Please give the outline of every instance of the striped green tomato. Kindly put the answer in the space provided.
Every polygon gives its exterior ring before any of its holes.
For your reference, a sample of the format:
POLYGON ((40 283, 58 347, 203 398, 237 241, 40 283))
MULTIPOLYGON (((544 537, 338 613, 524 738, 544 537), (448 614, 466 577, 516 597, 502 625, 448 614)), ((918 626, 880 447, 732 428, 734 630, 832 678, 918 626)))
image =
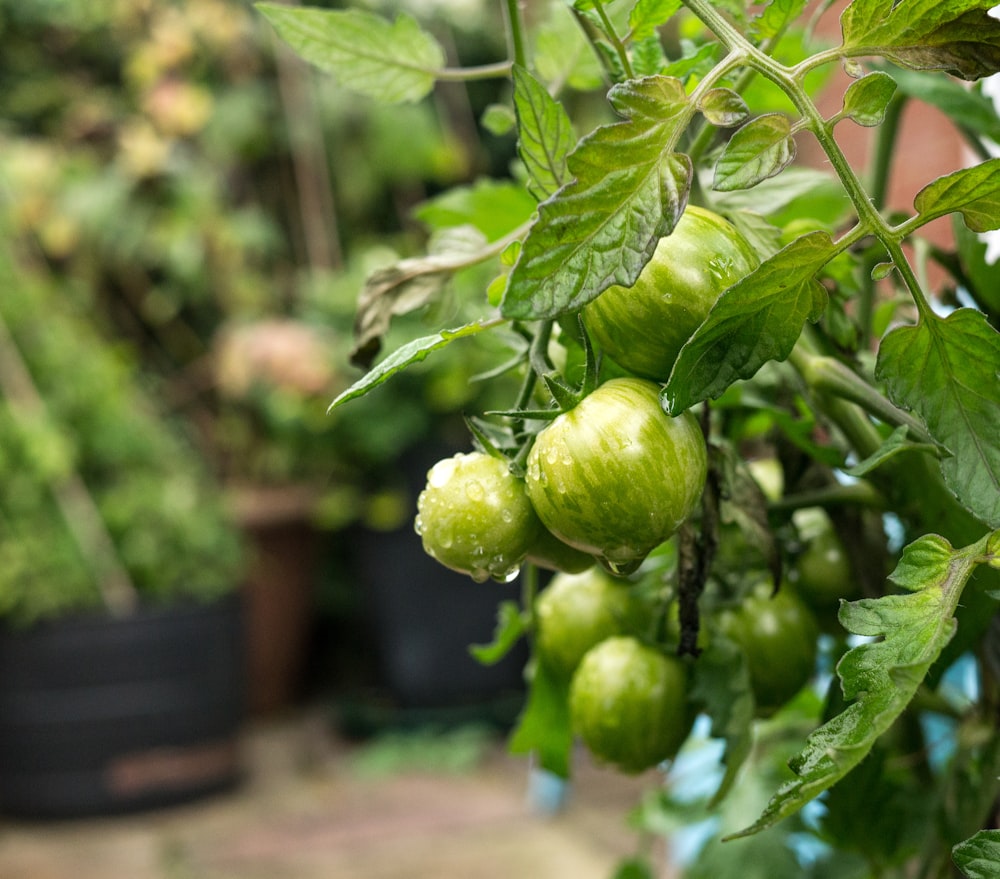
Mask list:
POLYGON ((666 381, 681 348, 702 322, 722 292, 748 274, 759 264, 756 252, 736 228, 723 218, 700 207, 689 205, 671 234, 660 240, 653 255, 632 287, 611 286, 583 309, 583 320, 594 342, 618 365, 635 374, 656 381, 666 381))
POLYGON ((673 419, 661 409, 657 384, 637 378, 619 378, 606 381, 570 410, 561 414, 538 434, 527 458, 526 489, 541 522, 562 541, 592 555, 613 573, 626 574, 636 569, 650 551, 668 539, 693 511, 700 498, 706 478, 707 463, 706 445, 698 424, 689 412, 673 419))
POLYGON ((653 767, 676 754, 691 728, 687 699, 686 671, 680 660, 666 655, 630 636, 613 636, 601 642, 586 653, 573 676, 570 686, 569 704, 572 727, 595 757, 628 773, 637 773, 653 767))

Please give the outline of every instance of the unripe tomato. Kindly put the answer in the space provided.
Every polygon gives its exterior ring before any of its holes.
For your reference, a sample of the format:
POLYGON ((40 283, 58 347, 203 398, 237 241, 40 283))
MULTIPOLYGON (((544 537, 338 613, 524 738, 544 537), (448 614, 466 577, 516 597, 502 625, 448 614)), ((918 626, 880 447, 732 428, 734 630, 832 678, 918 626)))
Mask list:
POLYGON ((571 722, 574 729, 597 760, 612 764, 627 773, 636 773, 652 767, 675 755, 691 729, 686 697, 686 673, 682 663, 629 636, 614 636, 601 642, 585 654, 571 681, 569 700, 571 722))
POLYGON ((741 647, 745 654, 758 713, 763 716, 771 714, 801 690, 815 672, 819 631, 817 623, 809 609, 786 583, 773 597, 770 583, 762 583, 760 587, 751 592, 737 609, 724 611, 720 618, 720 629, 741 647))
POLYGON ((696 420, 689 412, 673 419, 661 409, 657 385, 636 378, 618 378, 605 382, 569 411, 561 414, 538 434, 527 458, 526 488, 541 522, 562 541, 596 557, 604 566, 617 573, 633 572, 651 550, 669 538, 694 509, 701 496, 707 473, 706 445, 696 420))
POLYGON ((656 381, 666 381, 681 348, 702 322, 722 292, 755 269, 759 263, 756 252, 736 228, 720 216, 696 206, 689 205, 671 234, 661 239, 653 255, 632 287, 611 286, 583 309, 583 320, 595 343, 616 363, 635 374, 656 381))
POLYGON ((469 575, 479 583, 491 578, 507 582, 516 576, 539 532, 540 524, 528 498, 523 481, 512 475, 505 461, 482 452, 474 451, 438 461, 428 472, 426 486, 418 498, 415 528, 427 553, 445 566, 469 575))
POLYGON ((577 574, 558 573, 536 599, 535 608, 537 649, 547 664, 556 674, 567 679, 572 675, 584 655, 594 646, 609 637, 632 631, 640 618, 640 609, 627 585, 594 565, 585 571, 577 574))
POLYGON ((794 562, 795 585, 797 593, 814 608, 838 607, 840 598, 851 599, 859 595, 858 583, 852 572, 851 566, 844 547, 835 531, 830 527, 823 530, 806 542, 805 546, 794 562))
POLYGON ((526 561, 544 569, 557 572, 580 573, 594 566, 596 561, 594 557, 571 546, 560 540, 543 526, 540 526, 538 534, 528 553, 526 561))

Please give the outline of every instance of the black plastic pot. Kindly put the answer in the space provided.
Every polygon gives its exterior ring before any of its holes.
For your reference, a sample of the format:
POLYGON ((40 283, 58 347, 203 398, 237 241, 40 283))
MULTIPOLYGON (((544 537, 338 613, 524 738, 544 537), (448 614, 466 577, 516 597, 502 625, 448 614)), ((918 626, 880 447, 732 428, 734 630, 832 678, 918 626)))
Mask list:
POLYGON ((24 631, 0 630, 0 811, 10 816, 60 818, 128 812, 182 802, 230 787, 239 780, 238 734, 243 715, 244 659, 240 600, 235 596, 208 605, 140 611, 121 620, 98 616, 47 623, 24 631))

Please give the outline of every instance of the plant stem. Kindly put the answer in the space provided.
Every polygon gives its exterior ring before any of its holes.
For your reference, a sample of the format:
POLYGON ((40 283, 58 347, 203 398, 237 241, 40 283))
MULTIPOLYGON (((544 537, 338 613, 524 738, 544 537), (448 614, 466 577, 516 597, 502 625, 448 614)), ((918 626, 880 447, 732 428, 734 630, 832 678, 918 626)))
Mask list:
POLYGON ((767 508, 769 512, 784 512, 817 506, 825 508, 844 505, 869 507, 875 509, 886 509, 888 500, 874 486, 864 480, 850 484, 838 484, 828 487, 785 496, 776 501, 769 502, 767 508))
POLYGON ((512 61, 503 61, 484 65, 456 68, 443 68, 435 71, 434 75, 437 80, 451 82, 462 82, 504 77, 509 75, 512 66, 512 61))
POLYGON ((521 9, 520 0, 506 0, 505 9, 505 20, 508 34, 510 49, 513 59, 513 63, 523 67, 527 67, 527 56, 524 37, 524 23, 521 9))
POLYGON ((934 440, 917 419, 897 407, 861 377, 833 357, 809 353, 803 344, 797 344, 788 360, 811 389, 831 394, 858 404, 871 415, 886 423, 897 427, 905 426, 914 440, 937 446, 934 440))
POLYGON ((603 25, 605 35, 612 43, 624 71, 626 78, 630 79, 634 76, 628 56, 623 43, 617 34, 613 24, 608 17, 602 0, 594 0, 594 4, 603 25))

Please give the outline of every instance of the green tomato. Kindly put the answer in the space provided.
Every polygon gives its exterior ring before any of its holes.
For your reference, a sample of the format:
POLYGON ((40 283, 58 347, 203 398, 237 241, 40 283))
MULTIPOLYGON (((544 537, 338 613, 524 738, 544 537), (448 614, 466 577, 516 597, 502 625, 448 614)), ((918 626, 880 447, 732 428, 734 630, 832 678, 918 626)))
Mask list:
POLYGON ((593 340, 614 362, 635 374, 656 381, 666 381, 681 348, 702 322, 722 292, 755 269, 759 263, 756 252, 737 229, 720 216, 701 208, 689 205, 671 234, 660 240, 653 255, 632 287, 611 286, 583 309, 583 320, 593 340))
POLYGON ((478 451, 458 454, 438 462, 428 471, 426 488, 418 496, 415 529, 421 537, 425 552, 447 567, 468 574, 477 582, 493 579, 506 582, 514 578, 537 537, 541 526, 526 493, 524 482, 511 473, 506 461, 478 451))
POLYGON ((817 654, 818 624, 809 609, 786 583, 773 596, 770 584, 764 583, 749 594, 738 608, 725 611, 720 616, 720 629, 739 646, 745 654, 758 713, 762 716, 769 716, 800 691, 815 673, 817 654))
POLYGON ((859 584, 852 572, 851 565, 843 545, 834 530, 831 528, 823 531, 806 543, 802 551, 794 561, 795 588, 803 599, 814 608, 837 608, 840 598, 851 599, 859 596, 859 584))
POLYGON ((561 414, 538 434, 527 458, 526 488, 541 522, 560 540, 595 557, 608 569, 621 575, 634 571, 651 550, 669 538, 696 507, 706 481, 707 457, 705 442, 696 420, 689 412, 672 419, 660 407, 658 386, 642 379, 620 378, 605 382, 569 411, 561 414))
POLYGON ((535 601, 536 642, 539 653, 551 670, 567 680, 576 669, 583 656, 594 646, 609 637, 632 631, 640 619, 641 611, 628 585, 593 566, 579 574, 557 573, 535 601))
POLYGON ((675 755, 690 731, 691 720, 687 705, 685 668, 678 659, 666 655, 630 636, 613 636, 601 642, 586 653, 572 678, 569 695, 571 725, 595 758, 628 773, 637 773, 655 766, 675 755))
POLYGON ((543 569, 559 572, 580 573, 594 566, 595 562, 594 557, 571 546, 560 540, 544 527, 540 527, 539 532, 527 556, 527 561, 543 569))

